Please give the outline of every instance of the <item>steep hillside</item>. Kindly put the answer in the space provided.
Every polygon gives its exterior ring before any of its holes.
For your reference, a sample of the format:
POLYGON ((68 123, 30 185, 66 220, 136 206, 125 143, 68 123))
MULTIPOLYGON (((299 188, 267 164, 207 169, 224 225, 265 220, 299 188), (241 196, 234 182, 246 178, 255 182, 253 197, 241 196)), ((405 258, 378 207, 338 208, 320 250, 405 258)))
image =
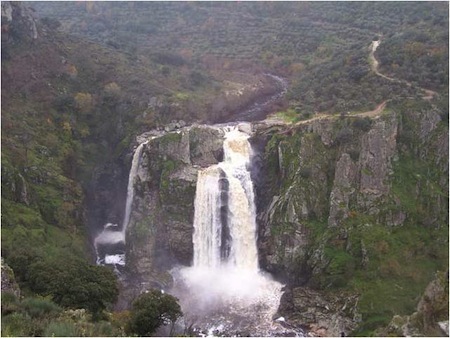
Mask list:
MULTIPOLYGON (((123 200, 128 164, 123 156, 129 147, 131 137, 140 131, 167 124, 173 120, 196 121, 215 121, 246 105, 260 95, 266 95, 276 89, 270 79, 253 76, 245 77, 229 74, 227 83, 219 82, 209 75, 191 69, 188 64, 167 73, 162 65, 151 60, 67 35, 58 31, 58 22, 50 20, 37 21, 34 17, 35 13, 21 5, 4 3, 2 7, 3 22, 2 47, 2 146, 3 249, 6 256, 24 238, 31 243, 65 243, 65 240, 49 240, 43 232, 45 228, 54 229, 64 238, 70 231, 79 242, 84 240, 80 234, 86 231, 86 222, 103 222, 109 217, 120 219, 123 211, 123 200), (87 209, 91 213, 86 214, 86 204, 99 209, 87 209), (105 216, 106 210, 113 210, 112 215, 105 216)), ((81 245, 74 246, 84 252, 81 245)))

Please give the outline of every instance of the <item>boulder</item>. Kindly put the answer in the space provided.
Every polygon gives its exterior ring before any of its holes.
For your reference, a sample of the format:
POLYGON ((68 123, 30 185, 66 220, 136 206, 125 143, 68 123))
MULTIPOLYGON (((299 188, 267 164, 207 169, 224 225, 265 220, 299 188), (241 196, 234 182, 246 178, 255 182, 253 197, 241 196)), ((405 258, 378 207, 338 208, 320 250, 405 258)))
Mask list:
POLYGON ((3 258, 1 258, 1 290, 2 292, 6 292, 14 294, 16 297, 20 297, 21 292, 19 286, 16 281, 15 278, 13 270, 4 262, 3 258))
POLYGON ((321 336, 325 337, 334 336, 347 336, 357 327, 360 317, 357 311, 357 306, 358 298, 356 295, 344 294, 328 294, 325 292, 320 292, 304 287, 299 287, 286 291, 283 295, 280 301, 280 306, 277 315, 285 317, 287 322, 294 326, 303 327, 313 336, 321 336))

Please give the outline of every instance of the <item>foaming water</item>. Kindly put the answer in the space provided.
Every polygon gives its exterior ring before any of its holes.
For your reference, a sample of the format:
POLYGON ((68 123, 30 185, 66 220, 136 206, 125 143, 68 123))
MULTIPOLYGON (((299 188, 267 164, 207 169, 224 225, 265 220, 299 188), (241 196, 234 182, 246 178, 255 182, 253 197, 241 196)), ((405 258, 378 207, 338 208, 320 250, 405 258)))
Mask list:
POLYGON ((185 316, 185 323, 205 335, 244 336, 266 336, 285 335, 286 331, 280 323, 273 320, 279 304, 283 286, 270 278, 270 276, 259 271, 256 241, 256 212, 253 187, 250 174, 252 150, 248 141, 249 135, 239 130, 239 126, 225 127, 224 154, 224 161, 199 171, 198 176, 195 203, 193 244, 194 248, 194 261, 192 267, 173 269, 172 273, 174 280, 173 294, 178 297, 185 316))
POLYGON ((185 317, 185 322, 200 334, 220 336, 273 336, 285 332, 284 327, 272 319, 278 308, 283 286, 266 275, 246 269, 242 269, 234 267, 207 268, 195 267, 172 270, 175 282, 174 295, 179 298, 185 317))

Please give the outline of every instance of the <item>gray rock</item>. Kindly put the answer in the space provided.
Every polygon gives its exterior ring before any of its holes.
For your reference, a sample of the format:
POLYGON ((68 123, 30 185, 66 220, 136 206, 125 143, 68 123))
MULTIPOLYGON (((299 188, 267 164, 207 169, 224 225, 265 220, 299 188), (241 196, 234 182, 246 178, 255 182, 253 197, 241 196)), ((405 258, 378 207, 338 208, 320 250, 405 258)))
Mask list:
POLYGON ((355 186, 357 174, 357 166, 351 159, 347 153, 343 153, 336 165, 334 182, 333 183, 333 188, 330 195, 330 208, 328 222, 328 226, 336 226, 344 219, 348 218, 349 207, 349 203, 351 196, 355 192, 356 188, 355 186))
POLYGON ((380 335, 393 334, 400 336, 439 336, 445 333, 448 337, 448 269, 445 273, 441 272, 437 273, 434 279, 427 286, 417 306, 416 311, 412 315, 400 316, 395 314, 385 331, 380 330, 380 335))
POLYGON ((200 125, 195 127, 191 127, 189 133, 190 156, 190 160, 193 165, 198 165, 202 167, 207 167, 213 164, 220 162, 223 156, 223 145, 224 133, 221 129, 203 125, 200 125))
POLYGON ((13 9, 10 2, 8 1, 3 1, 1 4, 1 11, 2 21, 6 20, 6 22, 11 22, 13 19, 12 15, 13 9))
POLYGON ((14 294, 16 297, 20 297, 21 292, 19 286, 16 281, 15 278, 13 270, 4 262, 3 258, 1 258, 1 290, 2 292, 6 292, 14 294))
POLYGON ((395 115, 386 120, 378 119, 371 130, 362 137, 359 161, 360 182, 358 198, 358 204, 363 207, 367 208, 369 213, 373 214, 379 212, 375 205, 375 201, 388 194, 390 187, 388 183, 388 179, 391 168, 391 162, 396 152, 397 122, 395 115))
POLYGON ((324 336, 339 336, 343 333, 347 336, 356 328, 358 323, 354 318, 358 318, 357 307, 358 297, 355 295, 343 295, 325 296, 324 294, 305 287, 300 287, 287 291, 282 297, 278 314, 286 318, 286 321, 294 325, 306 327, 307 331, 324 336))
POLYGON ((440 327, 443 332, 444 334, 445 332, 446 336, 449 336, 449 320, 444 321, 438 322, 439 327, 440 327))

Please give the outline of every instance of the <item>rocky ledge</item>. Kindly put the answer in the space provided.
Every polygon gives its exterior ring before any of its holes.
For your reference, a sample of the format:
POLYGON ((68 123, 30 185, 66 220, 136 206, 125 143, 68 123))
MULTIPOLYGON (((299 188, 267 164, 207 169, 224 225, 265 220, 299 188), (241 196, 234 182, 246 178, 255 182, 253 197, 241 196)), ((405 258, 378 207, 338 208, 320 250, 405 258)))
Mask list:
POLYGON ((348 336, 357 326, 360 320, 360 315, 357 310, 358 297, 354 295, 338 294, 328 294, 324 292, 318 292, 305 286, 286 290, 280 301, 279 315, 284 317, 291 325, 304 328, 308 332, 309 336, 323 337, 336 336, 348 336))

